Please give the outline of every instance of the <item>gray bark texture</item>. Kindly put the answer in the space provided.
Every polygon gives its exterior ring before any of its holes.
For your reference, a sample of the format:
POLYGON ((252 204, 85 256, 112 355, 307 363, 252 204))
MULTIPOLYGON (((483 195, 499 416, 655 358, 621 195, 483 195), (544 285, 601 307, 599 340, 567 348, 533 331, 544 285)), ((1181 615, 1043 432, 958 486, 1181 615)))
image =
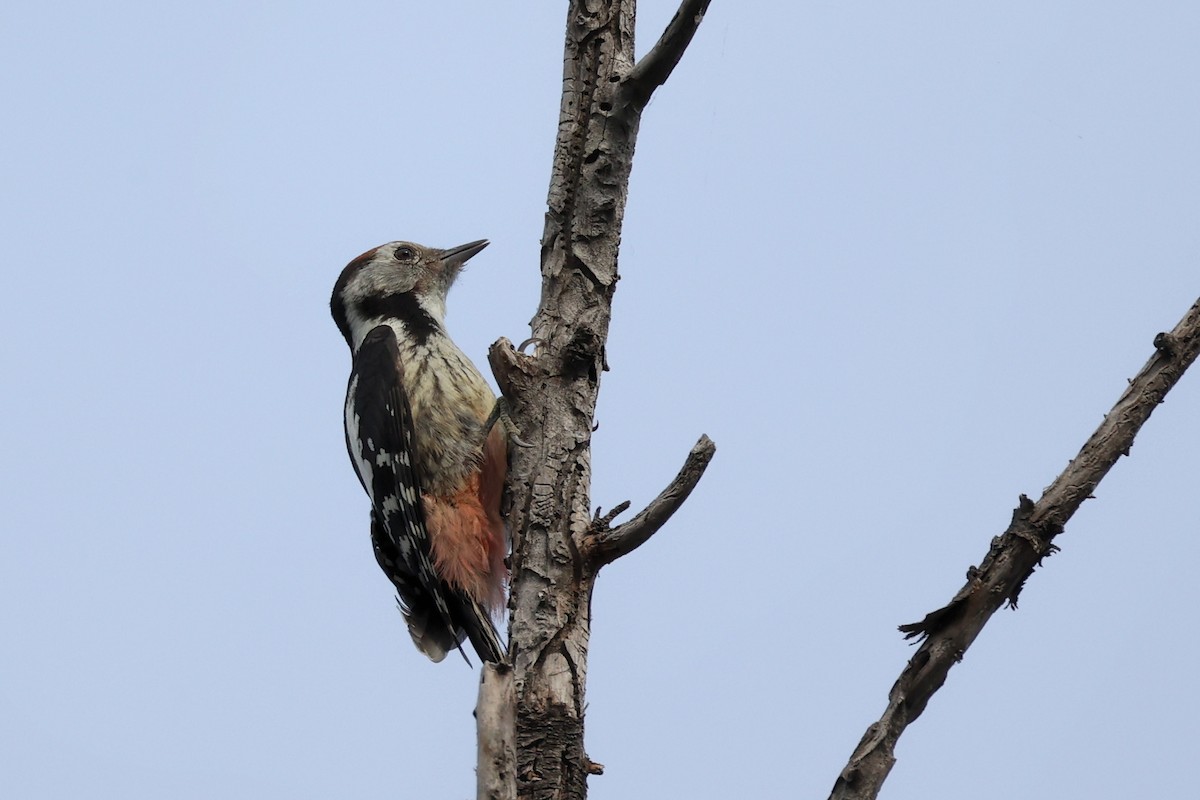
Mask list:
POLYGON ((586 676, 592 590, 599 568, 640 545, 662 526, 699 480, 716 447, 702 436, 677 477, 648 508, 623 525, 611 527, 615 514, 591 514, 590 442, 615 288, 620 235, 636 138, 643 109, 656 88, 666 81, 697 29, 710 0, 684 0, 656 46, 636 63, 634 56, 635 0, 570 0, 567 19, 562 98, 541 252, 542 294, 532 325, 531 356, 502 339, 491 348, 488 359, 526 447, 511 447, 507 518, 513 537, 508 664, 485 667, 477 710, 479 737, 478 797, 490 800, 583 800, 587 776, 603 770, 585 755, 583 739, 586 676))
POLYGON ((1022 587, 1042 560, 1059 549, 1052 543, 1078 508, 1092 493, 1121 455, 1127 455, 1139 430, 1200 353, 1200 299, 1171 332, 1158 334, 1154 339, 1155 351, 1075 457, 1035 503, 1023 494, 1006 531, 993 539, 980 565, 967 569, 967 582, 947 605, 928 614, 920 622, 899 626, 908 638, 924 638, 891 690, 883 717, 870 725, 834 784, 830 800, 870 800, 875 798, 895 762, 895 744, 907 726, 921 715, 932 695, 944 684, 950 668, 961 659, 993 614, 1005 603, 1015 608, 1022 587))

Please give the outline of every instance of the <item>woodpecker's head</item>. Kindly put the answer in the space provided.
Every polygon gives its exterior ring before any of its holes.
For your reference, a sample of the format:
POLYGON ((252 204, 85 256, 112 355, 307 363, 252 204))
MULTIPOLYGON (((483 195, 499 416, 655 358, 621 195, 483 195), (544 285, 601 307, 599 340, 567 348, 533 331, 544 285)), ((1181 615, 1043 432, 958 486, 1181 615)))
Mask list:
POLYGON ((423 339, 442 328, 447 293, 466 261, 486 247, 488 240, 479 240, 447 249, 436 249, 405 241, 392 242, 372 249, 355 258, 344 268, 335 285, 331 300, 331 312, 336 323, 352 350, 356 350, 366 333, 375 326, 390 321, 402 322, 409 334, 423 339))

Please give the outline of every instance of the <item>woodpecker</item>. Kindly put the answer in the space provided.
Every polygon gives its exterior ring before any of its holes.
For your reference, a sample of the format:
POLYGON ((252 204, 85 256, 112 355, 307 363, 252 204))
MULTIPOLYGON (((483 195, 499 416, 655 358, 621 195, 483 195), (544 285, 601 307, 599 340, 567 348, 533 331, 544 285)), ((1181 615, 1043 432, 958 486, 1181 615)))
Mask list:
POLYGON ((388 243, 357 256, 343 269, 333 289, 330 312, 353 354, 344 410, 346 444, 352 462, 371 503, 371 538, 377 562, 396 588, 398 602, 416 647, 436 663, 467 637, 482 661, 500 662, 504 652, 492 619, 503 605, 508 572, 505 562, 509 542, 499 508, 507 467, 507 439, 504 427, 495 424, 503 409, 476 367, 445 333, 446 294, 466 262, 489 244, 483 239, 445 250, 402 241, 388 243))

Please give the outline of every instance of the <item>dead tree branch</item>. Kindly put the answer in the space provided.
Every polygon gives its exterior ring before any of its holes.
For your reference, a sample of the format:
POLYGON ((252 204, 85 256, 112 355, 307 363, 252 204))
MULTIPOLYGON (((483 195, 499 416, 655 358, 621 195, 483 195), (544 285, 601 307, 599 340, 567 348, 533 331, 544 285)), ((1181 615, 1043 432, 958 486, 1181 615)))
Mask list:
POLYGON ((1200 353, 1200 299, 1170 333, 1161 333, 1153 339, 1156 350, 1076 456, 1035 503, 1023 494, 1007 530, 993 541, 980 566, 967 569, 967 582, 947 605, 928 614, 921 622, 900 626, 906 637, 925 637, 889 693, 889 702, 881 718, 869 727, 837 780, 830 796, 832 800, 866 800, 875 798, 895 761, 894 748, 904 729, 921 715, 932 695, 943 685, 951 667, 960 660, 993 614, 1005 603, 1015 607, 1023 585, 1043 559, 1058 549, 1052 542, 1084 500, 1088 498, 1121 455, 1127 455, 1140 428, 1200 353))
POLYGON ((681 506, 698 483, 715 452, 715 444, 705 434, 693 447, 680 471, 674 479, 647 507, 628 522, 613 528, 607 528, 616 514, 625 509, 620 505, 608 516, 597 519, 591 536, 587 541, 587 551, 596 569, 627 554, 643 544, 666 523, 681 506))
POLYGON ((596 560, 587 555, 592 543, 590 439, 601 374, 607 369, 605 349, 618 270, 618 250, 634 149, 643 109, 656 87, 665 82, 689 43, 708 3, 685 0, 658 44, 636 68, 634 61, 635 0, 571 0, 568 9, 561 108, 541 248, 542 295, 531 325, 536 354, 524 356, 503 339, 490 348, 489 362, 527 446, 512 448, 507 519, 513 536, 509 650, 511 674, 508 681, 486 679, 481 687, 480 709, 493 708, 498 701, 489 693, 511 690, 512 719, 479 714, 480 762, 479 796, 495 800, 584 800, 587 777, 600 769, 583 751, 583 721, 592 588, 599 567, 648 538, 682 502, 704 469, 688 471, 681 482, 599 548, 606 558, 596 560), (513 764, 495 763, 506 751, 512 741, 513 764), (484 730, 493 724, 511 726, 512 733, 484 730))
POLYGON ((634 67, 625 82, 625 89, 630 99, 643 107, 654 91, 666 81, 680 60, 706 13, 711 0, 684 0, 656 44, 634 67))

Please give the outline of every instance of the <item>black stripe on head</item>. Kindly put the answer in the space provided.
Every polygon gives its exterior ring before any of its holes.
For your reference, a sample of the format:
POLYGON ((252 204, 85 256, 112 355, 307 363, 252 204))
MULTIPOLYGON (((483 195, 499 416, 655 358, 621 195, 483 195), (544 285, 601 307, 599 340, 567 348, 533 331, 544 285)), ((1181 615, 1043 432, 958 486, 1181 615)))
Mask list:
POLYGON ((418 344, 424 344, 431 335, 440 331, 440 325, 419 303, 412 291, 365 298, 361 304, 362 315, 368 319, 380 318, 387 319, 396 319, 403 322, 408 333, 418 344))
POLYGON ((339 330, 349 345, 353 347, 347 311, 342 296, 346 287, 355 275, 372 261, 378 249, 374 248, 354 258, 343 270, 335 283, 330 302, 331 314, 339 330))

